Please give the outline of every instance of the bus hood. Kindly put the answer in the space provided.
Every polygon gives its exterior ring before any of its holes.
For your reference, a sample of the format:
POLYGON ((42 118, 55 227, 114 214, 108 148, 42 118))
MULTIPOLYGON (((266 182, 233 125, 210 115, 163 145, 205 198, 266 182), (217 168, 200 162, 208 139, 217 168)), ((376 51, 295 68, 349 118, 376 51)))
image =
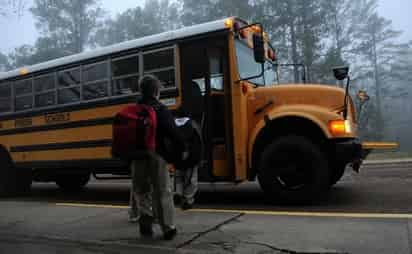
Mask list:
MULTIPOLYGON (((287 85, 278 85, 270 87, 260 87, 256 89, 254 94, 255 100, 260 106, 270 103, 277 107, 285 105, 305 105, 318 106, 326 109, 326 110, 338 113, 342 111, 344 107, 344 101, 345 93, 344 89, 325 85, 311 84, 289 84, 287 85)), ((350 113, 355 113, 351 110, 349 110, 350 113)))

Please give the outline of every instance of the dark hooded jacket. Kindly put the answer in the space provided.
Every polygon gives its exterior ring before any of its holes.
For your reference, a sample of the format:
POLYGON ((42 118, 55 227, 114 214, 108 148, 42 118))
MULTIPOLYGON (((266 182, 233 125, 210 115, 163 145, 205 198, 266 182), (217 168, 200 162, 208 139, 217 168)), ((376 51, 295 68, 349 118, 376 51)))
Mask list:
POLYGON ((165 159, 168 163, 174 163, 181 160, 182 153, 185 151, 185 144, 184 139, 177 127, 172 114, 168 108, 163 104, 154 98, 142 98, 138 103, 152 106, 156 112, 157 118, 156 146, 156 152, 165 159))

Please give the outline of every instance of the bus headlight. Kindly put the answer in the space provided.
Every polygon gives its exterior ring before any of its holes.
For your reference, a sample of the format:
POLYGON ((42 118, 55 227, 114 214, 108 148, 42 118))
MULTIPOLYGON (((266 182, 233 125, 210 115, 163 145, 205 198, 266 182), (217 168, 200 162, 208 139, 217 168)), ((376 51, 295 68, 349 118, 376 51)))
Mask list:
POLYGON ((353 132, 352 124, 351 124, 350 120, 331 120, 333 121, 329 121, 329 125, 328 126, 330 131, 332 135, 337 136, 347 134, 349 134, 353 132))

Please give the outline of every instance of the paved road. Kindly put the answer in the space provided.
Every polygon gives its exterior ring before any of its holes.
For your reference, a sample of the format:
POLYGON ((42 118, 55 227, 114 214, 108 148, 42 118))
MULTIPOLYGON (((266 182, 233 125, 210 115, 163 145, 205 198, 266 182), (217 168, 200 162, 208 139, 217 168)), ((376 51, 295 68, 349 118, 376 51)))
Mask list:
POLYGON ((181 233, 175 241, 166 243, 159 240, 159 235, 151 240, 139 239, 136 227, 126 221, 129 181, 91 182, 82 193, 68 195, 62 192, 53 184, 34 184, 31 196, 12 200, 0 200, 0 253, 128 253, 191 253, 195 252, 214 253, 411 253, 412 205, 412 163, 372 164, 363 167, 360 175, 348 171, 340 183, 333 187, 329 196, 324 200, 309 206, 285 207, 267 200, 256 183, 242 184, 238 186, 228 185, 202 185, 196 209, 189 212, 178 211, 179 229, 181 233))
MULTIPOLYGON (((267 199, 259 187, 258 183, 245 183, 237 185, 229 184, 201 184, 197 202, 197 208, 262 210, 285 211, 306 211, 329 212, 371 212, 394 213, 412 213, 412 163, 393 164, 376 164, 363 166, 359 174, 348 170, 342 180, 332 188, 329 195, 323 200, 309 206, 296 206, 290 207, 279 205, 272 201, 267 199)), ((128 205, 129 180, 118 180, 116 181, 92 181, 82 193, 68 194, 63 192, 54 184, 34 184, 31 196, 19 200, 77 203, 76 202, 99 204, 128 205)))

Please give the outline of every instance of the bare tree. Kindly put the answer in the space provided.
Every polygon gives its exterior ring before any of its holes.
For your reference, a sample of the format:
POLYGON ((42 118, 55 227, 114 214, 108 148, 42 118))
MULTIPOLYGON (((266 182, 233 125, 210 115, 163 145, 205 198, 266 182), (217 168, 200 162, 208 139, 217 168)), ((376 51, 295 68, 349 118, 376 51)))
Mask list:
POLYGON ((22 13, 25 7, 26 3, 26 1, 24 0, 0 0, 0 16, 14 15, 18 15, 18 16, 22 15, 22 13))

